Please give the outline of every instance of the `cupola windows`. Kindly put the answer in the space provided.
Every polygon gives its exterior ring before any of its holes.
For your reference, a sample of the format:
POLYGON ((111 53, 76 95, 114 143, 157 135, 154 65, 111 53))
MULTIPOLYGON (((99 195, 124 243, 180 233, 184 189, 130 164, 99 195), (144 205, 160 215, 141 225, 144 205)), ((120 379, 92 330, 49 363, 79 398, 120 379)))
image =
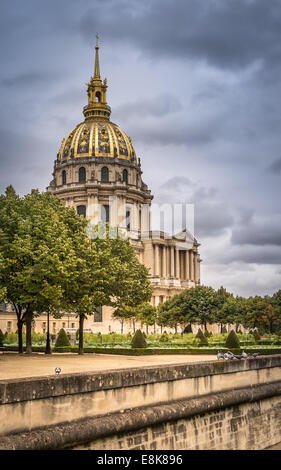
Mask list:
POLYGON ((123 183, 124 181, 127 185, 128 183, 128 171, 125 169, 124 169, 122 174, 123 176, 123 183))
POLYGON ((84 167, 80 167, 79 170, 79 183, 85 183, 86 181, 86 171, 84 167))
POLYGON ((62 185, 65 185, 66 183, 66 172, 64 169, 62 172, 62 185))
POLYGON ((102 167, 101 172, 101 181, 104 182, 109 182, 109 171, 107 167, 102 167))

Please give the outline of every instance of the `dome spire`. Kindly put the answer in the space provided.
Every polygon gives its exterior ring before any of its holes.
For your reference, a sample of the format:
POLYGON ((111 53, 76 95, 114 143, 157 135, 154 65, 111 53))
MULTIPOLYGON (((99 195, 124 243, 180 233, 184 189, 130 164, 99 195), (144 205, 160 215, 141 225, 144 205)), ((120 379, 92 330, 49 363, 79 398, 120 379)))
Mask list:
POLYGON ((99 80, 101 79, 100 74, 99 57, 99 47, 98 42, 99 36, 97 32, 96 37, 96 43, 95 50, 96 50, 95 57, 95 66, 94 79, 97 80, 97 79, 99 80))
POLYGON ((87 91, 88 95, 88 105, 84 107, 83 111, 86 121, 93 120, 109 120, 111 112, 111 108, 107 105, 106 98, 107 82, 106 77, 103 82, 100 75, 99 54, 99 46, 98 42, 99 36, 97 33, 96 37, 95 56, 95 63, 94 76, 90 80, 87 91))

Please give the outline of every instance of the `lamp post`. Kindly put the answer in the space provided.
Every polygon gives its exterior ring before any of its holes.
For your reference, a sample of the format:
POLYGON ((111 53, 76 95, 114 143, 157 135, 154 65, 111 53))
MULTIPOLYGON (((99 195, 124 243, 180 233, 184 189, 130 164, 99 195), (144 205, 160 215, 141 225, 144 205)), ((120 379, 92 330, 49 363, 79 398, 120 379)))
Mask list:
POLYGON ((50 328, 49 315, 49 311, 47 314, 47 334, 46 345, 45 354, 51 354, 50 337, 50 328))

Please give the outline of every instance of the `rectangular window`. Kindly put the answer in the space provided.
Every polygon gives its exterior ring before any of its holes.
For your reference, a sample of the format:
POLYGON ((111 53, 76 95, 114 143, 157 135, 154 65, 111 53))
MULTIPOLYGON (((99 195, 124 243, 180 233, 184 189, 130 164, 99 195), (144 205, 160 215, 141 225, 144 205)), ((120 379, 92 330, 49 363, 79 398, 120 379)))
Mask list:
POLYGON ((101 322, 103 321, 102 312, 102 306, 98 307, 94 313, 94 322, 101 322))
POLYGON ((128 231, 132 230, 131 229, 131 213, 130 208, 126 207, 126 226, 128 231))
POLYGON ((71 328, 75 328, 75 323, 70 324, 72 325, 71 328))
POLYGON ((12 329, 12 323, 13 322, 9 321, 7 323, 7 332, 10 333, 11 333, 12 329))
POLYGON ((56 324, 54 321, 53 326, 53 333, 57 332, 56 331, 56 324))
POLYGON ((102 205, 101 208, 101 218, 102 222, 107 223, 111 222, 110 221, 110 216, 109 205, 102 205))

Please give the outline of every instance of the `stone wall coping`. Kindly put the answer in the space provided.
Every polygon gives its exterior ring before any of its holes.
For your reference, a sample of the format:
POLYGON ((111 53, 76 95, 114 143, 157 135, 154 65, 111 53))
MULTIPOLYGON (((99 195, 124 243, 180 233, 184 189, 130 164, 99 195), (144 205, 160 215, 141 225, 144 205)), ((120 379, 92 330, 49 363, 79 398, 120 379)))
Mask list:
POLYGON ((190 418, 199 414, 209 413, 229 407, 246 403, 258 401, 281 395, 281 381, 272 383, 257 385, 240 389, 224 391, 187 399, 158 404, 153 406, 130 409, 119 412, 94 417, 25 432, 17 433, 6 436, 0 437, 0 450, 48 450, 72 448, 80 444, 86 444, 97 439, 122 433, 135 431, 153 425, 176 420, 190 418))
POLYGON ((139 367, 137 368, 108 370, 103 372, 88 372, 45 376, 25 378, 0 380, 0 406, 5 404, 76 394, 87 393, 95 391, 123 388, 156 383, 223 374, 229 374, 254 370, 281 367, 281 355, 268 355, 249 359, 226 361, 219 361, 217 360, 206 362, 175 364, 139 367))

